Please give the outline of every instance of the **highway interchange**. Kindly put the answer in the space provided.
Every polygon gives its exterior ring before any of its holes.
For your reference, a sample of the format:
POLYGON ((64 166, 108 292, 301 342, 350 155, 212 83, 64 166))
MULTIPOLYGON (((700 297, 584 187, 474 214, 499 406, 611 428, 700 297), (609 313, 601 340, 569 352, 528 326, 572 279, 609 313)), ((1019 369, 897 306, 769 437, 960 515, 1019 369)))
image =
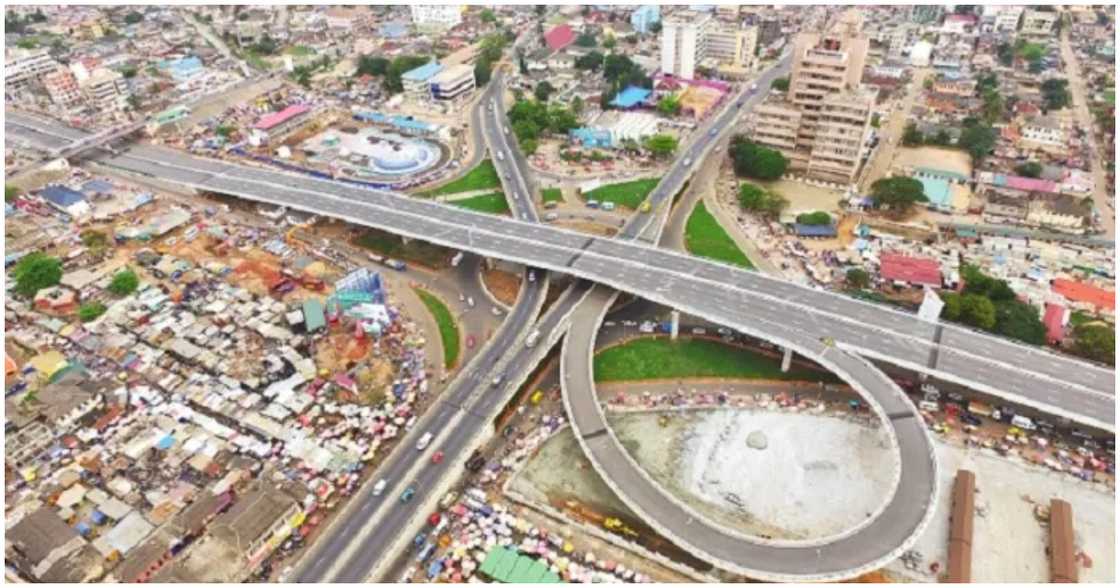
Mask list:
MULTIPOLYGON (((500 169, 516 218, 492 217, 381 192, 269 170, 196 158, 168 150, 139 146, 101 162, 131 172, 156 176, 200 190, 220 192, 332 216, 488 256, 567 273, 607 285, 793 349, 837 372, 866 396, 892 426, 901 454, 900 480, 881 513, 847 539, 817 547, 760 545, 683 509, 642 473, 604 427, 590 372, 590 353, 599 324, 614 295, 598 286, 584 299, 589 284, 581 283, 567 291, 538 325, 544 333, 560 332, 572 326, 564 345, 565 400, 583 446, 592 453, 594 464, 630 507, 666 535, 714 563, 755 577, 779 579, 819 578, 893 557, 927 518, 931 509, 914 508, 932 497, 936 470, 925 429, 909 401, 878 369, 854 354, 891 363, 1029 405, 1067 413, 1074 420, 1113 431, 1114 381, 1110 370, 954 326, 925 323, 908 314, 642 244, 656 242, 670 199, 680 190, 698 161, 741 112, 731 107, 697 135, 650 196, 653 213, 635 215, 616 241, 534 224, 537 219, 524 159, 509 144, 498 115, 504 108, 490 112, 486 95, 478 102, 493 119, 482 127, 489 143, 512 155, 500 169), (581 394, 570 394, 570 382, 581 382, 581 394)), ((539 280, 527 281, 509 318, 377 473, 391 484, 379 498, 363 492, 346 509, 363 516, 341 519, 338 531, 321 540, 294 577, 301 581, 361 581, 414 515, 413 509, 390 508, 413 470, 417 506, 442 474, 441 468, 416 468, 414 438, 429 430, 447 432, 435 442, 448 454, 446 464, 461 463, 466 455, 459 455, 516 386, 513 381, 492 392, 489 382, 496 364, 520 372, 536 353, 517 342, 533 324, 547 285, 543 271, 539 280), (380 522, 370 532, 361 531, 376 519, 380 522)), ((58 148, 85 134, 9 112, 6 132, 47 148, 58 148)), ((765 88, 788 62, 766 73, 758 85, 765 88)), ((492 99, 497 83, 486 91, 492 99)))

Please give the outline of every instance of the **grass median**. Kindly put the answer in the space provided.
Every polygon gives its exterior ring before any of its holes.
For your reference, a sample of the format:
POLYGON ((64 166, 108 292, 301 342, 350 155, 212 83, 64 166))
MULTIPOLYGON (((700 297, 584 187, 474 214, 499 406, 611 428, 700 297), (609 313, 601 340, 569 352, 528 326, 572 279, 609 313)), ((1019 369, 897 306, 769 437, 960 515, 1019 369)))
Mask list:
POLYGON ((373 229, 364 232, 353 241, 356 245, 385 256, 399 259, 408 263, 414 263, 437 269, 449 267, 450 261, 454 254, 454 250, 416 239, 409 240, 407 244, 401 236, 373 229))
POLYGON ((753 265, 742 251, 701 201, 697 205, 687 220, 685 231, 685 241, 688 251, 694 255, 742 267, 748 269, 754 269, 753 265))
POLYGON ((422 288, 414 288, 414 290, 432 315, 438 326, 444 354, 444 364, 447 369, 454 367, 458 359, 460 350, 460 339, 458 326, 451 312, 441 299, 422 288))
POLYGON ((491 159, 486 159, 465 175, 436 189, 420 193, 421 196, 429 197, 494 188, 500 188, 500 179, 491 159))
POLYGON ((582 194, 584 200, 595 200, 601 202, 612 202, 619 206, 623 206, 632 210, 636 210, 661 180, 657 178, 649 178, 620 183, 605 185, 582 194))
POLYGON ((471 197, 458 200, 448 201, 447 203, 455 206, 479 212, 497 214, 510 214, 510 209, 505 194, 500 192, 471 197))
POLYGON ((542 201, 546 203, 551 202, 562 202, 563 198, 561 188, 546 188, 541 191, 542 195, 542 201))
POLYGON ((596 382, 603 382, 706 377, 725 378, 839 382, 835 376, 827 372, 817 371, 794 365, 785 373, 781 372, 780 359, 764 355, 745 348, 707 339, 692 339, 684 338, 673 341, 666 337, 644 337, 605 349, 594 356, 594 373, 596 382))

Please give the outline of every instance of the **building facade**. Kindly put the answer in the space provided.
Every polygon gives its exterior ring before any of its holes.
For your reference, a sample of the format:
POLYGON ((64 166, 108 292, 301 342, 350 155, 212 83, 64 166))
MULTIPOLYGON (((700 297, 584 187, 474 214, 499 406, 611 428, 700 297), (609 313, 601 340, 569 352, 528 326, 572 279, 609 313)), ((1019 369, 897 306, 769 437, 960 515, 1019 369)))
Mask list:
POLYGON ((82 94, 76 78, 68 67, 58 66, 54 71, 42 76, 42 82, 53 103, 67 108, 75 106, 81 102, 82 94))
POLYGON ((694 79, 697 65, 706 56, 708 31, 713 23, 712 14, 686 10, 671 15, 663 21, 661 35, 661 69, 663 73, 686 79, 694 79))
POLYGON ((462 22, 463 5, 411 5, 410 7, 413 24, 421 28, 453 28, 462 22))
POLYGON ((1024 10, 1020 32, 1026 35, 1039 36, 1045 36, 1054 34, 1055 26, 1059 18, 1059 13, 1032 9, 1024 10))
POLYGON ((461 96, 468 94, 477 87, 473 67, 466 64, 458 64, 448 68, 431 78, 430 83, 431 97, 438 100, 453 100, 461 96))
POLYGON ((637 8, 631 14, 630 22, 635 32, 642 34, 647 34, 651 33, 654 25, 660 21, 660 7, 657 5, 645 5, 637 8))
POLYGON ((120 73, 104 68, 98 68, 81 84, 83 92, 88 100, 99 108, 106 110, 123 110, 127 105, 127 100, 129 95, 127 83, 120 73))
POLYGON ((40 79, 45 75, 55 70, 58 64, 50 55, 46 49, 32 50, 17 49, 12 51, 6 56, 5 67, 5 92, 9 95, 26 90, 34 82, 40 79))

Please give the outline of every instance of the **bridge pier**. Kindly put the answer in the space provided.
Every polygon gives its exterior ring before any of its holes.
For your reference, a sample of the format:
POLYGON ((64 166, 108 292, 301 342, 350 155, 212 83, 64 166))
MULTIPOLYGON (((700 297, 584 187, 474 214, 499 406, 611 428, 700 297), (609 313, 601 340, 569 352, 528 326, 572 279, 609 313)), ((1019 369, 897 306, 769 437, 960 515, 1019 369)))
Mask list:
POLYGON ((674 309, 671 313, 671 323, 670 332, 671 340, 676 340, 679 335, 679 330, 680 312, 674 309))
POLYGON ((784 373, 788 372, 790 367, 793 353, 792 349, 787 347, 784 351, 781 367, 781 371, 784 373))

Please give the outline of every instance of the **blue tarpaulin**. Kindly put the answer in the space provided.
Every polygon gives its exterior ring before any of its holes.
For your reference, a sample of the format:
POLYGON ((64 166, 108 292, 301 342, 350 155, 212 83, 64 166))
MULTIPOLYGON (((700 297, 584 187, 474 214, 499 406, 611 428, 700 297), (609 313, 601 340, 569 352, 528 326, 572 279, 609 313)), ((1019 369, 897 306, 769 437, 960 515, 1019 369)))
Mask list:
POLYGON ((610 104, 619 108, 630 108, 637 105, 647 99, 651 95, 651 90, 635 86, 631 86, 620 92, 610 103, 610 104))
POLYGON ((84 202, 86 198, 82 193, 64 186, 49 186, 40 192, 41 196, 48 201, 62 208, 65 208, 77 203, 84 202))
POLYGON ((168 435, 158 440, 157 447, 161 450, 168 450, 173 446, 174 442, 174 436, 168 435))

